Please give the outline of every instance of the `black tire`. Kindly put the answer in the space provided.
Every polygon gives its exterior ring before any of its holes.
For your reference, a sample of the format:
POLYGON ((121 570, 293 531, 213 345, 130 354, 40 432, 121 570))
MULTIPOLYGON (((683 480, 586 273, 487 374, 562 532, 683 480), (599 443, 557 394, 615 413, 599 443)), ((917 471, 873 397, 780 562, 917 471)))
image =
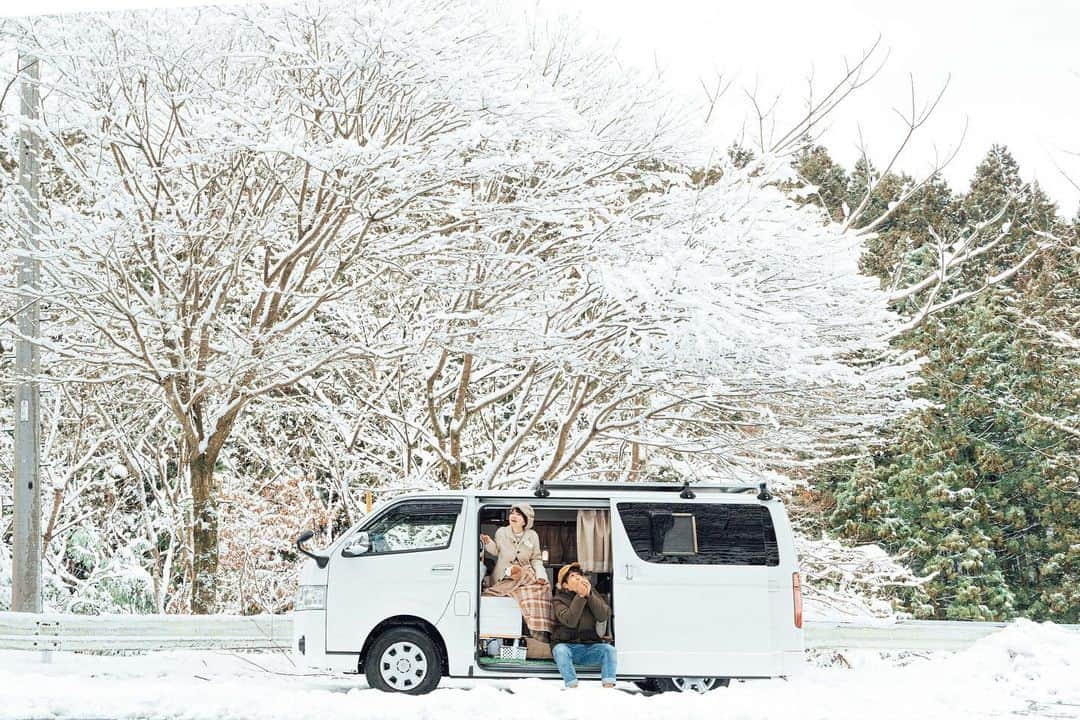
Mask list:
POLYGON ((398 692, 415 695, 425 694, 435 689, 441 678, 442 659, 436 644, 427 634, 417 628, 407 627, 391 627, 380 635, 370 647, 364 661, 365 675, 370 686, 385 692, 398 692))
POLYGON ((654 684, 657 692, 678 692, 689 693, 696 692, 700 694, 714 690, 720 687, 727 687, 730 682, 730 678, 705 677, 678 677, 674 678, 660 678, 650 679, 654 684))

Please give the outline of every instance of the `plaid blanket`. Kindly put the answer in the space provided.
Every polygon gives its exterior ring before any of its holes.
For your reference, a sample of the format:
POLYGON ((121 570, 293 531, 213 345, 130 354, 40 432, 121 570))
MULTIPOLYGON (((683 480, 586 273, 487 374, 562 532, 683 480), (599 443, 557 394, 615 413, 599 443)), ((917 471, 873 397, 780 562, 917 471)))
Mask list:
POLYGON ((530 567, 523 567, 519 579, 505 578, 499 581, 483 592, 483 596, 493 596, 512 597, 517 600, 527 627, 533 632, 552 632, 554 625, 554 617, 550 584, 539 584, 534 570, 530 567))

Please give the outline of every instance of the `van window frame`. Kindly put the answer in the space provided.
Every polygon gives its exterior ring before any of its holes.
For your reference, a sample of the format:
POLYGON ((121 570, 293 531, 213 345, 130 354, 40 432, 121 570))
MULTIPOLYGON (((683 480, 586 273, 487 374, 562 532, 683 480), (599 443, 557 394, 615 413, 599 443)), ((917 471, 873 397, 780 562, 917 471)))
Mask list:
POLYGON ((669 512, 668 514, 673 518, 679 517, 680 518, 688 517, 690 520, 690 529, 693 546, 692 550, 672 551, 666 551, 662 548, 658 551, 660 555, 671 556, 682 556, 691 557, 699 554, 699 548, 697 524, 697 517, 691 512, 669 512))
POLYGON ((362 524, 346 535, 338 552, 339 557, 348 560, 358 560, 366 558, 427 552, 435 552, 448 549, 452 547, 465 507, 465 498, 408 498, 391 504, 365 520, 362 524), (354 536, 361 532, 366 532, 375 524, 391 513, 406 506, 425 503, 444 503, 448 505, 457 503, 458 507, 449 539, 445 545, 436 547, 378 552, 371 552, 352 556, 343 554, 354 536))

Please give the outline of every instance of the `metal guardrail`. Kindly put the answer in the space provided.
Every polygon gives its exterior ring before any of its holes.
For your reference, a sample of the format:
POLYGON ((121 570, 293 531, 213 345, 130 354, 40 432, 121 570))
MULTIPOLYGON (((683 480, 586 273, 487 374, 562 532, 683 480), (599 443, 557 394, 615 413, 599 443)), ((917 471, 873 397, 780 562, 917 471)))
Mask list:
MULTIPOLYGON (((893 622, 869 620, 852 621, 806 621, 805 626, 805 645, 807 649, 848 649, 950 651, 962 650, 1006 627, 1007 623, 993 622, 905 620, 893 622)), ((1080 634, 1080 625, 1062 625, 1056 626, 1067 631, 1080 634)))
MULTIPOLYGON (((287 650, 291 644, 292 615, 231 616, 227 615, 192 616, 174 615, 103 615, 99 616, 0 612, 0 649, 74 651, 208 649, 287 650)), ((1006 623, 951 621, 807 621, 805 625, 806 649, 960 650, 1002 629, 1006 623)), ((1080 634, 1080 625, 1060 625, 1063 629, 1080 634)))
POLYGON ((238 649, 259 650, 286 649, 291 646, 291 615, 232 616, 226 615, 191 616, 175 615, 107 615, 37 614, 0 612, 0 648, 22 650, 60 650, 69 651, 201 649, 238 649))

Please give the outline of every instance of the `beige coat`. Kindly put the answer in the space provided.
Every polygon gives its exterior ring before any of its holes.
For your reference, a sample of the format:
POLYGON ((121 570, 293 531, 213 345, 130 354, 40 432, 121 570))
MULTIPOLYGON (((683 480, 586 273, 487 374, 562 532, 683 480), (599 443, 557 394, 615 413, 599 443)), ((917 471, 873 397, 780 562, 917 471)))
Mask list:
POLYGON ((526 529, 519 541, 515 541, 509 525, 501 527, 496 531, 493 542, 485 544, 485 552, 497 558, 493 576, 495 583, 504 578, 507 567, 514 563, 527 567, 530 566, 535 570, 537 578, 543 579, 547 578, 542 559, 539 537, 533 529, 526 529))

